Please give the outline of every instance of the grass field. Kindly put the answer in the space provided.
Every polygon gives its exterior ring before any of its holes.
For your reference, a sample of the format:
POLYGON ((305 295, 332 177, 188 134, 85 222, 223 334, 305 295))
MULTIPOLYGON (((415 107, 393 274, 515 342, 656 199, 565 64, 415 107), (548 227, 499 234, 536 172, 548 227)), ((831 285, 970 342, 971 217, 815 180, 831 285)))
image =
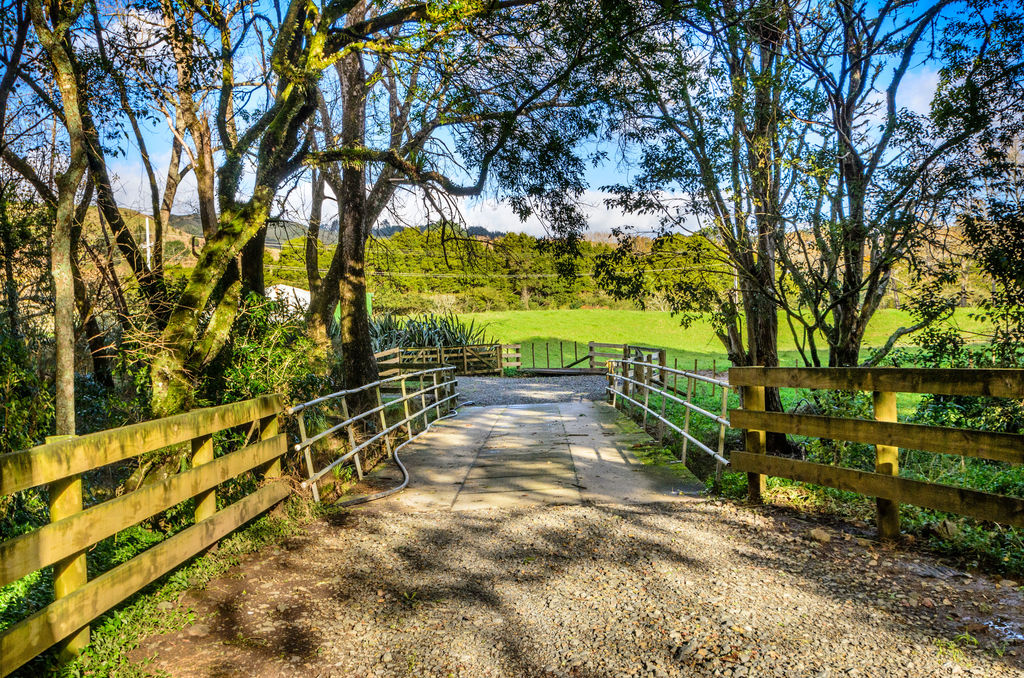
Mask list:
MULTIPOLYGON (((553 367, 557 364, 560 341, 565 365, 573 361, 573 355, 586 355, 588 342, 623 343, 667 348, 670 365, 678 360, 679 365, 693 366, 693 360, 698 360, 700 369, 710 368, 712 359, 721 367, 727 367, 729 363, 721 343, 715 336, 708 321, 699 321, 685 329, 667 312, 618 310, 581 309, 577 310, 555 310, 488 312, 464 314, 463 318, 487 327, 488 334, 505 343, 523 344, 524 367, 544 366, 549 358, 553 367)), ((864 344, 865 353, 883 344, 894 331, 913 322, 906 311, 887 309, 877 312, 869 327, 864 344)), ((780 317, 780 358, 783 365, 795 365, 799 356, 785 321, 780 317)), ((967 336, 982 329, 978 321, 970 317, 972 309, 960 309, 953 320, 967 336)), ((914 345, 913 335, 903 340, 902 345, 914 345)))

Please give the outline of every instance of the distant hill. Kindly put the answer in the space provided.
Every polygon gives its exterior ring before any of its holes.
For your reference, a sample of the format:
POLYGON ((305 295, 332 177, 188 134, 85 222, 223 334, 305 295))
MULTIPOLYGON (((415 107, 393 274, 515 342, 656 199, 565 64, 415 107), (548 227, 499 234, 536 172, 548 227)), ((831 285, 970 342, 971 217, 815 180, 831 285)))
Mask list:
MULTIPOLYGON (((297 222, 280 220, 281 221, 271 221, 268 227, 266 247, 279 250, 286 241, 306 237, 306 226, 297 222)), ((197 214, 171 215, 169 223, 171 227, 189 234, 202 237, 202 229, 199 215, 197 214)), ((503 237, 507 233, 480 226, 469 226, 466 233, 471 237, 494 240, 503 237)), ((336 245, 338 241, 338 224, 336 220, 321 226, 320 233, 320 241, 327 245, 336 245)), ((380 238, 389 238, 407 227, 386 223, 373 229, 373 236, 380 238)))
MULTIPOLYGON (((280 249, 284 242, 296 238, 304 238, 306 234, 306 225, 291 221, 278 220, 269 222, 266 246, 273 249, 280 249)), ((169 223, 173 227, 191 234, 202 237, 202 228, 199 214, 171 215, 169 223)), ((338 235, 338 225, 335 221, 328 224, 322 225, 320 231, 320 239, 324 244, 333 245, 337 243, 338 235)))

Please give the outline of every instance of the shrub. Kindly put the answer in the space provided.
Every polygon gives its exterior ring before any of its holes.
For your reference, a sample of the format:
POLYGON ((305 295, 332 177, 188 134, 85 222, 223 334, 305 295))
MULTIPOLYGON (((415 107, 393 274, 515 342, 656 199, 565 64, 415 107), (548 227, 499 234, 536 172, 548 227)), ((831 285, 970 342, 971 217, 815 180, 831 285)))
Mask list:
POLYGON ((378 352, 396 347, 449 347, 476 344, 497 343, 487 335, 485 326, 477 326, 473 320, 467 323, 451 312, 441 315, 426 315, 405 319, 401 319, 389 314, 377 316, 371 320, 371 338, 374 350, 378 352))

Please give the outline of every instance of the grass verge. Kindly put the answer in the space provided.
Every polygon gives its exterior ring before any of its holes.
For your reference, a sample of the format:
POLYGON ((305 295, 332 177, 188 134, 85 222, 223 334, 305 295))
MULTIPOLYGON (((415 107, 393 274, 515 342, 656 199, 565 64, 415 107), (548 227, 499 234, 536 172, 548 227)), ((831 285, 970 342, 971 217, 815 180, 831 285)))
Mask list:
POLYGON ((258 518, 242 529, 223 539, 214 548, 173 571, 92 623, 91 642, 78 658, 61 666, 52 651, 33 660, 13 674, 14 678, 44 675, 52 675, 64 678, 135 678, 165 674, 152 672, 146 665, 129 662, 129 654, 148 636, 182 629, 195 618, 191 611, 178 609, 176 603, 184 591, 204 589, 213 579, 239 563, 242 557, 299 533, 303 525, 323 513, 325 509, 300 497, 292 497, 271 513, 258 518))

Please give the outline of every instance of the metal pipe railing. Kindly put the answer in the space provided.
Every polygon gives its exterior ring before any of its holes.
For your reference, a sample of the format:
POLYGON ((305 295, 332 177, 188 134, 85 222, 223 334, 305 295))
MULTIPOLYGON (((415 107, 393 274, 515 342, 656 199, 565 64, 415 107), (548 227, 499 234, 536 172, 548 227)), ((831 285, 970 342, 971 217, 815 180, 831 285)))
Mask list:
POLYGON ((320 500, 317 481, 344 462, 352 458, 359 478, 364 478, 359 453, 377 441, 384 441, 389 456, 394 456, 395 448, 391 444, 390 434, 404 426, 407 438, 403 445, 423 434, 433 422, 428 420, 429 411, 434 410, 434 422, 442 417, 441 406, 458 399, 460 394, 452 389, 456 383, 453 377, 455 366, 442 366, 378 380, 357 388, 342 390, 286 409, 287 414, 296 414, 301 441, 293 446, 293 450, 304 453, 308 476, 301 484, 303 488, 311 487, 316 502, 320 500), (311 452, 312 445, 346 428, 348 429, 349 450, 317 472, 314 467, 311 452), (304 410, 339 399, 344 420, 313 436, 307 436, 304 410), (375 414, 380 414, 380 430, 363 442, 357 443, 353 425, 370 417, 375 414), (350 415, 346 397, 356 394, 374 392, 378 404, 354 415, 350 415), (385 403, 381 394, 381 385, 400 381, 402 395, 385 403), (388 426, 385 410, 397 406, 403 406, 404 417, 396 423, 388 426), (412 392, 407 391, 406 382, 411 379, 421 380, 425 376, 433 377, 433 383, 412 392), (413 420, 423 417, 423 429, 414 433, 413 420), (420 398, 420 408, 412 412, 409 405, 416 398, 420 398), (427 396, 432 393, 432 402, 428 403, 427 396))
POLYGON ((680 457, 674 463, 685 463, 688 445, 692 445, 716 460, 716 488, 720 483, 722 469, 730 463, 724 456, 725 436, 729 423, 727 416, 730 383, 693 372, 666 367, 651 360, 623 359, 608 359, 608 383, 606 390, 611 395, 613 407, 621 399, 634 405, 644 411, 643 421, 645 426, 649 415, 659 422, 659 438, 663 438, 663 427, 667 426, 681 435, 683 439, 680 457), (691 402, 696 381, 712 384, 712 395, 716 386, 722 388, 721 414, 716 414, 691 402), (691 412, 701 415, 718 424, 718 450, 716 451, 690 433, 691 412), (686 413, 681 427, 666 416, 666 402, 670 400, 683 406, 686 413), (676 375, 676 384, 680 376, 687 380, 687 398, 680 397, 678 389, 669 390, 666 375, 676 375), (650 398, 652 394, 662 397, 660 412, 650 407, 650 398), (633 397, 633 386, 643 390, 643 402, 633 397), (662 387, 655 386, 659 381, 662 387))

